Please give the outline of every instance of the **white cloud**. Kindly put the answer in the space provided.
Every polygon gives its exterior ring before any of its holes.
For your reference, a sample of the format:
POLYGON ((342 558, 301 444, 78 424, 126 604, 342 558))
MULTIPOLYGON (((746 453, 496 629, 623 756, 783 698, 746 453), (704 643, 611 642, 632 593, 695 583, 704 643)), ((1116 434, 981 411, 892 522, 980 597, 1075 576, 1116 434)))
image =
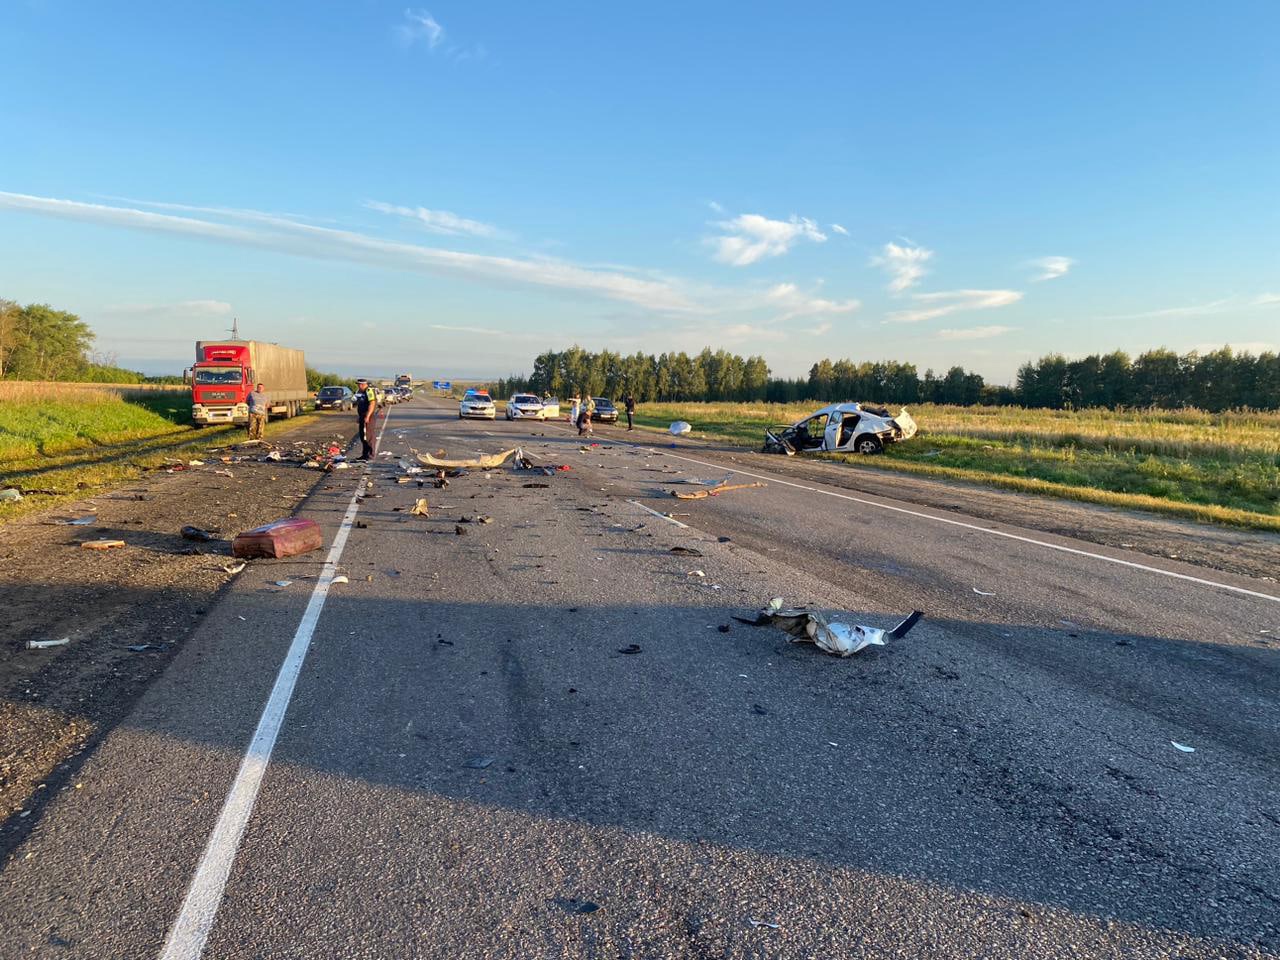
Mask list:
POLYGON ((232 311, 232 304, 223 301, 208 299, 198 299, 166 303, 140 303, 108 305, 102 309, 102 313, 112 316, 152 319, 211 318, 229 316, 232 311))
POLYGON ((911 299, 922 306, 916 309, 889 313, 887 322, 916 323, 959 312, 1008 306, 1020 300, 1022 296, 1021 292, 1006 290, 982 290, 965 289, 960 290, 913 294, 911 299))
POLYGON ((936 339, 953 341, 962 340, 972 340, 987 339, 1000 336, 1018 328, 1009 326, 991 325, 962 329, 943 329, 938 331, 936 339))
POLYGON ((714 200, 707 201, 707 205, 714 213, 723 214, 726 212, 722 204, 714 200))
POLYGON ((788 334, 783 331, 746 323, 739 323, 720 328, 715 338, 723 342, 733 342, 749 340, 760 341, 781 341, 787 339, 788 334))
POLYGON ((884 247, 880 255, 872 258, 871 265, 883 268, 890 278, 888 289, 893 292, 901 292, 910 288, 927 273, 925 265, 933 256, 933 251, 906 242, 903 246, 889 241, 884 247))
POLYGON ((1030 261, 1030 265, 1038 269, 1040 273, 1030 279, 1034 282, 1040 282, 1059 278, 1065 276, 1076 262, 1073 258, 1062 256, 1049 256, 1030 261))
POLYGON ((837 223, 830 224, 830 229, 834 232, 840 235, 847 236, 849 235, 849 231, 843 226, 837 223))
POLYGON ((1250 309, 1280 305, 1280 295, 1267 293, 1246 298, 1238 296, 1228 297, 1200 304, 1156 309, 1124 314, 1100 316, 1094 319, 1101 320, 1124 320, 1153 319, 1186 316, 1200 316, 1241 311, 1250 309))
POLYGON ((855 311, 862 305, 858 299, 835 301, 811 296, 803 292, 793 283, 780 283, 770 288, 765 295, 765 300, 770 304, 780 308, 784 311, 775 321, 780 322, 799 317, 847 314, 855 311))
POLYGON ((827 238, 811 219, 792 216, 789 221, 772 220, 757 214, 745 214, 728 221, 721 222, 716 225, 726 231, 726 235, 709 239, 716 249, 715 260, 734 266, 747 266, 766 258, 779 256, 786 253, 801 239, 824 243, 827 238))
POLYGON ((425 41, 429 49, 433 50, 438 47, 443 40, 445 33, 444 29, 428 11, 407 9, 403 12, 405 22, 398 27, 398 32, 403 42, 407 45, 412 45, 420 40, 425 41))
POLYGON ((630 303, 658 311, 692 313, 705 312, 673 281, 632 276, 616 271, 594 270, 566 262, 490 256, 391 241, 352 231, 316 226, 253 211, 222 215, 252 223, 254 228, 206 219, 162 214, 136 209, 0 192, 0 208, 83 222, 150 231, 272 251, 321 260, 345 262, 411 272, 451 276, 582 293, 630 303))
POLYGON ((483 238, 494 238, 505 236, 504 232, 492 225, 462 217, 448 211, 394 205, 377 201, 367 201, 365 207, 376 211, 409 219, 419 223, 432 233, 455 236, 471 236, 483 238))

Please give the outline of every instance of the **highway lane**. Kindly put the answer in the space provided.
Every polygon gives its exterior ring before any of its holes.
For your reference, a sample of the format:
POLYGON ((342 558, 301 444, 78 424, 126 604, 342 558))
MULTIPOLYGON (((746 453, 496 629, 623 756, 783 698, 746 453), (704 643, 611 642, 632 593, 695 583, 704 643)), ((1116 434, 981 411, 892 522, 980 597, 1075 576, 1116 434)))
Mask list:
MULTIPOLYGON (((460 479, 443 492, 392 483, 395 466, 378 463, 339 564, 352 580, 328 595, 202 955, 211 957, 594 956, 1259 956, 1279 950, 1276 649, 1255 642, 1280 619, 1276 602, 905 514, 891 514, 781 483, 686 505, 669 498, 671 471, 713 476, 684 450, 610 443, 586 449, 561 425, 460 424, 447 409, 416 404, 393 410, 384 442, 394 449, 494 450, 519 443, 536 458, 574 466, 553 479, 503 472, 460 479), (886 626, 915 606, 929 615, 905 640, 844 662, 730 620, 778 594, 886 626), (425 491, 434 516, 422 521, 397 510, 425 491), (687 513, 681 529, 639 507, 687 513), (696 547, 703 557, 672 556, 675 545, 696 547), (493 523, 457 524, 480 513, 493 523)), ((4 956, 159 956, 312 591, 314 562, 255 566, 235 584, 163 679, 83 767, 80 788, 61 797, 0 877, 4 956), (270 587, 287 570, 295 587, 270 587)), ((336 537, 357 478, 337 473, 304 509, 336 537)), ((1221 582, 1264 593, 1269 585, 1223 576, 1221 582)))

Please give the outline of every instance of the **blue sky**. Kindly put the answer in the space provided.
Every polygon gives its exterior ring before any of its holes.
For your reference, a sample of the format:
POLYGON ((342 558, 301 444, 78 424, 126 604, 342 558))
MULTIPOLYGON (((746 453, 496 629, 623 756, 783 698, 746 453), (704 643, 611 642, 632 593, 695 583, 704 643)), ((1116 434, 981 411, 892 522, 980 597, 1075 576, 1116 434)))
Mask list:
POLYGON ((299 346, 323 369, 463 377, 527 371, 537 351, 570 345, 649 352, 710 346, 765 355, 776 374, 799 375, 818 358, 903 359, 940 370, 956 362, 1006 383, 1023 360, 1048 352, 1280 346, 1280 4, 1269 2, 795 4, 401 3, 361 0, 190 3, 11 0, 0 7, 0 123, 8 136, 0 162, 0 296, 74 309, 95 327, 99 349, 152 373, 182 368, 196 339, 220 335, 237 316, 243 335, 299 346))

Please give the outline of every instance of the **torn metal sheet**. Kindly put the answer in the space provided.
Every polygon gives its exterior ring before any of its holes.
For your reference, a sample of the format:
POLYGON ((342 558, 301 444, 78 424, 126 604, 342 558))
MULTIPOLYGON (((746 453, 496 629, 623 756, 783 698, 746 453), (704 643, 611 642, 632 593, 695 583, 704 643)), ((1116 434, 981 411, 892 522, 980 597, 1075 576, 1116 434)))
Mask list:
POLYGON ((784 608, 781 597, 771 599, 768 606, 753 619, 734 617, 740 622, 758 626, 769 625, 777 627, 790 635, 796 643, 813 643, 826 652, 843 657, 851 656, 872 645, 884 646, 886 638, 901 639, 923 617, 922 611, 915 611, 890 630, 868 626, 829 622, 819 613, 803 608, 784 608))
POLYGON ((435 468, 456 469, 493 469, 501 466, 520 452, 518 448, 513 448, 497 454, 483 455, 476 458, 458 460, 440 459, 429 454, 417 454, 417 459, 424 465, 435 468))
POLYGON ((671 491, 673 497, 684 500, 696 500, 717 496, 725 492, 745 489, 760 488, 767 486, 765 483, 757 481, 752 483, 740 484, 729 484, 721 483, 713 487, 686 493, 671 491))
POLYGON ((762 452, 790 455, 808 452, 845 452, 867 454, 880 453, 887 444, 908 440, 916 435, 919 426, 904 408, 895 416, 891 416, 887 408, 873 404, 839 403, 823 407, 804 419, 789 426, 772 428, 766 431, 762 452))

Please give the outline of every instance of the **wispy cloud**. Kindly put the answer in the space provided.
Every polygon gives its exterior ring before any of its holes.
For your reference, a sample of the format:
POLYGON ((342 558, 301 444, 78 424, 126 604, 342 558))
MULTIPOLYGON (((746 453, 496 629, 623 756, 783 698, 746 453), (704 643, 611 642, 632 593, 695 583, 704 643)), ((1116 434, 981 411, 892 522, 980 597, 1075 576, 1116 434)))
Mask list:
POLYGON ((936 338, 942 340, 955 341, 989 339, 1011 332, 1018 328, 1009 326, 992 325, 961 329, 942 329, 937 332, 936 338))
POLYGON ((1041 282, 1056 279, 1066 275, 1076 262, 1073 258, 1062 256, 1048 256, 1030 261, 1029 265, 1037 269, 1040 273, 1030 278, 1033 282, 1041 282))
POLYGON ((923 247, 906 243, 902 245, 890 242, 885 244, 880 254, 872 258, 871 264, 882 268, 890 277, 889 290, 895 293, 905 291, 914 285, 928 272, 925 265, 933 256, 933 251, 923 247))
POLYGON ((830 228, 834 233, 845 236, 849 236, 849 232, 843 225, 836 223, 830 224, 830 228))
POLYGON ((507 236, 505 232, 492 225, 462 217, 449 211, 394 205, 378 201, 368 201, 365 205, 368 209, 412 220, 432 233, 454 236, 470 236, 489 239, 507 236))
POLYGON ((789 335, 784 331, 763 326, 746 323, 739 323, 722 327, 715 333, 717 340, 724 342, 759 341, 784 341, 789 335))
POLYGON ((231 224, 210 219, 162 214, 140 209, 0 192, 0 208, 102 225, 149 231, 272 251, 316 259, 361 264, 397 270, 554 289, 632 303, 656 311, 692 313, 705 312, 674 281, 633 276, 616 271, 595 270, 560 261, 489 256, 386 240, 353 231, 316 226, 253 211, 223 214, 224 218, 242 222, 231 224))
POLYGON ((1100 321, 1152 319, 1187 316, 1202 316, 1280 306, 1280 294, 1264 293, 1249 297, 1235 296, 1223 298, 1205 303, 1156 309, 1122 314, 1106 315, 1094 318, 1100 321))
POLYGON ((716 224, 726 234, 708 240, 715 248, 715 259, 723 263, 739 267, 753 264, 761 260, 786 254, 798 241, 826 242, 827 238, 811 219, 793 216, 788 221, 772 220, 759 214, 744 214, 716 224))
POLYGON ((402 41, 408 46, 424 41, 430 50, 435 50, 443 41, 445 34, 444 29, 429 12, 422 10, 405 9, 403 22, 398 26, 397 31, 402 41))
POLYGON ((101 310, 103 314, 113 316, 155 320, 159 319, 212 318, 229 316, 233 309, 231 303, 210 299, 197 299, 166 303, 136 303, 108 305, 101 310))
POLYGON ((982 290, 964 289, 960 290, 913 294, 911 300, 920 306, 915 309, 895 312, 888 315, 887 322, 906 323, 916 323, 959 312, 1004 307, 1019 301, 1022 297, 1022 292, 1007 290, 982 290))
POLYGON ((862 305, 858 299, 832 300, 812 296, 803 292, 793 283, 780 283, 770 288, 765 295, 767 302, 785 311, 775 319, 780 322, 799 317, 848 314, 857 310, 862 305))

